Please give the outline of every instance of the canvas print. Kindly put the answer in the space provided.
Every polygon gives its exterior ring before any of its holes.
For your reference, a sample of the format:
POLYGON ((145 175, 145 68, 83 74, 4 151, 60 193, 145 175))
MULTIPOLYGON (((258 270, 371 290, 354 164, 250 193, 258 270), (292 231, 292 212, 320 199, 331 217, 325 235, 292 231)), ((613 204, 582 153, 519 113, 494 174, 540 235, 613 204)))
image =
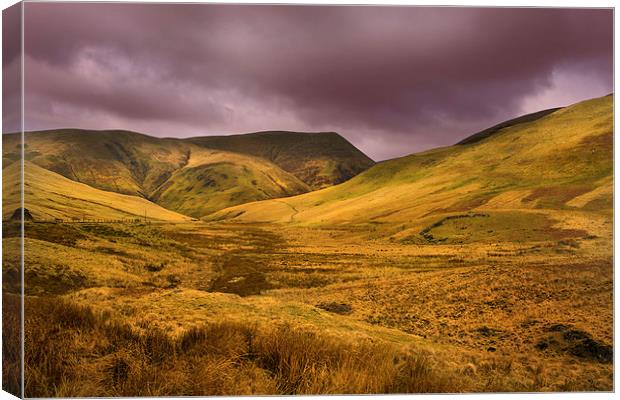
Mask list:
POLYGON ((491 8, 461 7, 22 2, 3 11, 3 377, 3 390, 22 397, 81 397, 613 391, 613 9, 576 8, 491 8))

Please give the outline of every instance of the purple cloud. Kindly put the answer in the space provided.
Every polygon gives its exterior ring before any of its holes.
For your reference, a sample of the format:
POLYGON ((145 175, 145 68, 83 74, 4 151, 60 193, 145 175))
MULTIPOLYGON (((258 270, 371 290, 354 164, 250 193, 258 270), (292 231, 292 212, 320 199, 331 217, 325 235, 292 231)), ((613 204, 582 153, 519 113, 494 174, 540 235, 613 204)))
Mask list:
MULTIPOLYGON (((611 92, 613 17, 610 9, 550 9, 381 7, 86 3, 25 3, 26 129, 77 127, 97 129, 124 128, 161 136, 191 136, 277 129, 309 131, 337 130, 374 159, 383 159, 455 142, 468 134, 514 116, 611 92)), ((8 66, 17 59, 9 57, 8 66)))

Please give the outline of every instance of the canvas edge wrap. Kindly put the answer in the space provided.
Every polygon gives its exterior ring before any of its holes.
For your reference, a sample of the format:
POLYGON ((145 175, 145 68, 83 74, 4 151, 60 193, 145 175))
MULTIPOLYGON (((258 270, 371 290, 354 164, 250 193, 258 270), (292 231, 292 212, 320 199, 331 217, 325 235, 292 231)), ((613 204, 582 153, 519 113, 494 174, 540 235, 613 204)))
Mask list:
POLYGON ((24 206, 23 187, 24 165, 23 106, 23 3, 19 2, 3 10, 2 16, 3 20, 3 108, 3 145, 7 143, 7 134, 17 135, 16 157, 12 159, 3 157, 3 238, 2 314, 2 336, 3 340, 2 351, 2 390, 18 397, 23 397, 24 389, 24 303, 23 299, 24 261, 24 206), (18 162, 20 173, 17 178, 4 173, 4 167, 18 162), (12 196, 19 199, 19 204, 10 204, 8 192, 17 192, 20 196, 12 196))

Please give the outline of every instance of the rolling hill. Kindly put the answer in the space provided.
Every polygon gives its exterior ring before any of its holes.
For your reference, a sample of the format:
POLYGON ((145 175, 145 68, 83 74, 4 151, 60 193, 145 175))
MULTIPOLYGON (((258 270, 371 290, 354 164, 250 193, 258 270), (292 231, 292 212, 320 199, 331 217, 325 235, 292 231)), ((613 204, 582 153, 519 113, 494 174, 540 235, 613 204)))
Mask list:
POLYGON ((195 152, 186 165, 172 173, 168 180, 149 197, 155 202, 167 208, 196 217, 203 216, 220 209, 227 204, 241 204, 258 200, 285 197, 309 191, 309 187, 294 176, 284 171, 275 165, 259 158, 241 154, 221 151, 207 150, 202 150, 195 152))
MULTIPOLYGON (((273 133, 210 138, 178 139, 162 139, 127 131, 89 131, 73 129, 26 132, 25 160, 75 181, 106 191, 138 196, 151 200, 173 210, 197 217, 203 216, 217 210, 247 202, 294 195, 310 191, 312 185, 327 185, 345 180, 374 163, 337 134, 273 133), (271 148, 271 155, 264 152, 271 148)), ((19 134, 3 135, 3 162, 6 166, 20 157, 19 134)))
POLYGON ((375 164, 372 160, 341 136, 333 132, 304 133, 281 131, 267 131, 247 134, 224 136, 210 136, 190 139, 191 142, 208 148, 224 150, 247 154, 267 159, 298 178, 314 189, 323 188, 344 182, 375 164))
POLYGON ((441 224, 442 218, 480 210, 497 216, 504 210, 513 214, 499 216, 507 225, 522 218, 533 218, 537 210, 579 210, 610 214, 612 209, 613 163, 613 99, 612 95, 586 101, 533 118, 525 118, 506 124, 483 137, 479 136, 456 145, 432 150, 380 163, 342 184, 291 198, 251 203, 226 209, 212 215, 210 219, 227 219, 236 221, 293 223, 306 225, 369 224, 376 226, 397 226, 401 236, 416 232, 433 223, 441 224))
MULTIPOLYGON (((53 172, 26 161, 24 167, 24 207, 29 210, 35 220, 45 220, 58 218, 65 219, 113 219, 144 218, 145 214, 149 220, 172 221, 189 221, 189 217, 166 209, 143 198, 104 191, 71 180, 53 172)), ((21 207, 19 187, 10 183, 19 181, 20 173, 20 163, 13 163, 7 167, 3 169, 3 219, 9 218, 16 208, 21 207)))

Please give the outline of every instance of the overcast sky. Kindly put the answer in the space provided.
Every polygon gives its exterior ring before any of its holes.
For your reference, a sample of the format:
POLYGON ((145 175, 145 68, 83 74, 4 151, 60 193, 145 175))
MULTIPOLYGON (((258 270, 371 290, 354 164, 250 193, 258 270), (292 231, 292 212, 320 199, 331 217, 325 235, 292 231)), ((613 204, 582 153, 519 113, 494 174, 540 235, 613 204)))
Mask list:
MULTIPOLYGON (((68 127, 133 130, 157 136, 176 137, 249 132, 264 130, 337 131, 376 161, 456 142, 464 137, 496 123, 528 112, 565 105, 612 92, 612 10, 603 10, 308 6, 25 3, 26 130, 68 127)), ((5 75, 19 69, 18 47, 4 50, 5 75)), ((5 130, 18 130, 17 114, 5 114, 5 130)))

